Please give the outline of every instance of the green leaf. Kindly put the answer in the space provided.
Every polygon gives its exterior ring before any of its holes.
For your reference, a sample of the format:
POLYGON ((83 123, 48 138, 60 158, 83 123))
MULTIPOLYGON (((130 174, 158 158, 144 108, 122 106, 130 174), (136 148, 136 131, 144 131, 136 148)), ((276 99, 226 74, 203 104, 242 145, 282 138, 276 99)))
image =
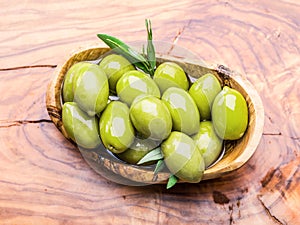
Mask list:
POLYGON ((98 38, 100 39, 112 49, 116 51, 117 53, 121 54, 128 59, 132 63, 140 69, 147 73, 151 74, 152 73, 150 64, 144 56, 143 56, 131 47, 126 44, 117 38, 106 34, 97 34, 98 38))
POLYGON ((157 175, 157 173, 163 170, 165 166, 164 160, 162 159, 161 159, 157 161, 156 166, 154 171, 154 175, 157 175))
POLYGON ((157 160, 163 159, 163 156, 161 152, 160 147, 156 148, 145 155, 137 164, 138 165, 148 162, 152 161, 157 160))
POLYGON ((151 73, 151 75, 154 75, 154 73, 156 65, 156 61, 155 50, 152 40, 152 32, 151 21, 146 19, 145 21, 147 32, 148 39, 147 44, 147 58, 150 65, 151 73))
POLYGON ((169 189, 175 185, 177 183, 178 179, 175 175, 171 175, 168 180, 167 187, 167 189, 169 189))
POLYGON ((142 47, 142 54, 145 58, 146 57, 145 48, 144 44, 142 47))

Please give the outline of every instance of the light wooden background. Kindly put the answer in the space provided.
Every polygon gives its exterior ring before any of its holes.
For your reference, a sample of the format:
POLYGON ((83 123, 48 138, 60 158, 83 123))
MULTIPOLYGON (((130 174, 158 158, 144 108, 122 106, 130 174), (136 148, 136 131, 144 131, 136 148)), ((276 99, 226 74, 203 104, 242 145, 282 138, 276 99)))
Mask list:
POLYGON ((205 224, 300 224, 300 218, 300 80, 300 3, 296 0, 232 0, 136 1, 105 1, 101 0, 93 1, 20 1, 16 0, 8 1, 0 0, 0 182, 0 224, 205 224), (163 185, 139 187, 131 187, 115 184, 96 174, 86 163, 80 154, 60 133, 49 119, 45 106, 45 92, 58 64, 62 63, 73 50, 85 45, 99 43, 96 33, 106 33, 120 38, 127 42, 146 40, 146 33, 144 23, 144 18, 150 18, 152 22, 154 39, 173 43, 191 50, 198 56, 209 63, 225 65, 246 76, 253 84, 261 96, 265 109, 265 124, 264 133, 256 152, 247 164, 234 173, 215 180, 202 182, 198 184, 181 184, 168 191, 163 185))

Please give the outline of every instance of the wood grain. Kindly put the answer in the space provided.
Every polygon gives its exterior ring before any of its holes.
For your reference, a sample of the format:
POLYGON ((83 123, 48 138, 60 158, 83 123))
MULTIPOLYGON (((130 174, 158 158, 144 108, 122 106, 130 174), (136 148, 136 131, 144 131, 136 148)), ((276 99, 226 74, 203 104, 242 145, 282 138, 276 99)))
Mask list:
POLYGON ((45 1, 1 1, 0 42, 0 180, 0 224, 250 224, 299 224, 299 198, 300 183, 299 179, 300 151, 300 92, 299 88, 300 58, 300 3, 295 0, 261 0, 225 1, 221 0, 197 1, 186 0, 180 1, 109 1, 45 1), (117 36, 128 42, 146 39, 144 18, 150 18, 152 22, 154 39, 171 42, 191 50, 202 59, 213 64, 222 64, 234 69, 251 81, 261 96, 265 110, 265 121, 264 134, 255 154, 237 173, 226 175, 221 178, 196 184, 181 184, 167 191, 164 185, 137 187, 122 186, 109 181, 93 172, 76 149, 61 134, 50 120, 45 107, 45 92, 58 64, 62 63, 69 52, 87 44, 100 43, 95 34, 102 32, 117 36))

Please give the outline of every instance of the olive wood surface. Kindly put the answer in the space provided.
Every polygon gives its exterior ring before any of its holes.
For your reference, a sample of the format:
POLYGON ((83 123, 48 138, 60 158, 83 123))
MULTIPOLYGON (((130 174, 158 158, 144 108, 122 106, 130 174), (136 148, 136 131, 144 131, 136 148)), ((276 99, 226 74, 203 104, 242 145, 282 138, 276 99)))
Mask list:
POLYGON ((149 1, 32 1, 15 1, 1 1, 0 44, 0 171, 0 224, 219 224, 300 224, 300 196, 300 145, 299 141, 300 107, 299 73, 300 63, 300 2, 295 0, 252 0, 230 1, 217 0, 149 1), (263 135, 254 154, 247 163, 234 172, 215 179, 202 181, 198 184, 179 184, 167 191, 164 184, 135 187, 116 184, 97 174, 87 163, 75 146, 68 141, 56 127, 49 116, 46 107, 46 91, 59 65, 67 60, 66 55, 73 50, 91 43, 99 43, 96 33, 106 33, 120 38, 127 42, 146 40, 146 35, 144 18, 151 18, 154 39, 174 43, 192 51, 206 62, 223 65, 234 70, 251 82, 261 97, 265 111, 263 135))

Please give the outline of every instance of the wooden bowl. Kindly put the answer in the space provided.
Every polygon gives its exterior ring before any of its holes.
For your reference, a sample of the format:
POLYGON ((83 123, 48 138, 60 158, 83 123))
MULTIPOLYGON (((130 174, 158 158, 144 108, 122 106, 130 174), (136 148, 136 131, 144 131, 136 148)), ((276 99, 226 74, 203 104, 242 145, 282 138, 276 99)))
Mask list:
MULTIPOLYGON (((216 164, 204 171, 203 180, 206 180, 220 177, 223 175, 236 170, 246 163, 256 150, 262 134, 264 121, 264 109, 260 97, 249 81, 242 76, 222 66, 208 67, 201 65, 187 59, 176 58, 169 56, 157 56, 158 65, 165 61, 172 61, 177 63, 191 76, 197 78, 199 74, 203 75, 209 72, 215 75, 223 85, 227 85, 239 91, 244 97, 248 105, 249 113, 249 125, 243 137, 236 141, 225 141, 225 154, 216 164)), ((110 180, 119 183, 129 185, 140 185, 166 183, 170 175, 168 172, 161 172, 154 176, 154 166, 137 166, 124 163, 113 155, 102 145, 99 149, 89 150, 78 148, 89 165, 98 173, 110 180)), ((46 104, 47 110, 52 121, 65 137, 71 141, 62 124, 62 100, 61 91, 64 77, 69 68, 74 64, 81 61, 93 61, 98 59, 104 54, 111 50, 110 49, 97 46, 82 49, 76 52, 60 66, 58 66, 55 74, 47 89, 46 98, 46 104)))

